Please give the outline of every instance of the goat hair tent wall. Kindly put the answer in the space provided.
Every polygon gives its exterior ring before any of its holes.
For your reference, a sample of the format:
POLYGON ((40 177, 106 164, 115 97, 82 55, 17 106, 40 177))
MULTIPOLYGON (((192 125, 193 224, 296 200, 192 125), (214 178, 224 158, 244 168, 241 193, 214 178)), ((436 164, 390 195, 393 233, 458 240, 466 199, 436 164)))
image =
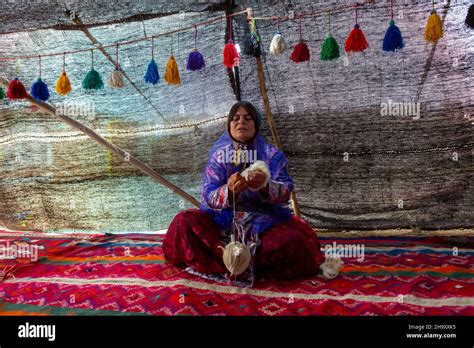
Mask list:
MULTIPOLYGON (((473 97, 474 55, 473 6, 469 0, 419 1, 372 0, 358 1, 209 1, 41 0, 33 1, 3 1, 0 14, 0 315, 99 315, 340 316, 473 316, 474 312, 474 134, 473 97), (258 160, 248 168, 228 159, 221 163, 213 155, 223 149, 239 150, 258 149, 258 160)), ((111 330, 87 320, 88 331, 79 331, 75 323, 58 330, 58 339, 84 332, 75 344, 87 339, 114 341, 133 330, 114 325, 111 330)), ((340 337, 347 339, 399 334, 391 324, 380 330, 369 324, 365 336, 350 324, 353 332, 340 337)), ((160 323, 149 330, 140 326, 139 334, 180 341, 160 323)), ((178 335, 195 343, 196 336, 230 335, 212 324, 212 335, 178 335)), ((299 332, 284 328, 293 338, 316 333, 297 324, 299 332)), ((458 326, 459 338, 473 332, 458 326)))
MULTIPOLYGON (((332 11, 331 31, 341 47, 340 58, 328 61, 319 60, 319 52, 329 28, 325 9, 341 7, 336 1, 317 5, 312 2, 253 4, 263 53, 262 59, 269 100, 284 151, 288 158, 302 215, 315 227, 364 229, 410 227, 431 229, 472 227, 474 223, 472 101, 473 79, 472 31, 463 22, 470 1, 451 2, 447 8, 437 3, 438 14, 444 19, 444 37, 435 44, 425 41, 422 31, 432 5, 422 1, 394 4, 395 23, 402 29, 405 46, 396 52, 382 51, 383 36, 390 18, 389 4, 375 1, 358 7, 358 21, 370 45, 362 52, 344 52, 344 43, 355 20, 353 7, 332 11), (301 35, 312 51, 311 61, 295 63, 287 58, 300 35, 298 18, 279 21, 267 19, 272 16, 286 16, 296 9, 300 13, 322 13, 301 19, 301 35), (273 55, 268 51, 278 24, 289 47, 283 55, 273 55)), ((225 3, 210 5, 184 1, 160 4, 152 9, 161 15, 151 16, 147 5, 135 3, 136 18, 127 18, 127 3, 114 5, 84 2, 78 10, 64 13, 64 7, 55 6, 42 9, 22 8, 22 21, 15 20, 15 5, 1 5, 0 69, 2 78, 10 80, 17 76, 29 89, 39 76, 39 55, 42 67, 41 78, 48 84, 51 94, 48 102, 147 164, 160 174, 198 199, 201 175, 209 147, 221 133, 229 107, 238 98, 256 103, 265 110, 259 87, 256 59, 241 52, 237 83, 222 64, 222 50, 228 28, 226 20, 211 20, 224 15, 225 3), (119 65, 127 75, 125 88, 110 88, 106 82, 115 68, 117 43, 132 41, 145 35, 150 39, 119 46, 119 65), (105 88, 96 91, 82 88, 81 82, 91 67, 90 47, 108 46, 94 51, 94 67, 105 81, 105 88), (155 37, 153 53, 162 80, 156 84, 146 83, 143 78, 152 57, 150 36, 186 28, 190 29, 155 37), (181 73, 181 85, 168 85, 165 80, 165 66, 172 51, 181 73), (205 67, 197 71, 186 71, 187 57, 196 45, 205 58, 205 67), (55 93, 54 86, 64 67, 73 89, 66 97, 55 93), (193 23, 211 22, 194 30, 193 23), (57 17, 65 18, 62 24, 55 23, 57 17), (77 23, 92 23, 85 27, 77 23)), ((144 231, 164 229, 178 211, 191 205, 74 129, 27 102, 4 100, 0 102, 1 221, 7 228, 46 231, 144 231)), ((234 41, 242 43, 249 29, 244 13, 233 18, 234 41)), ((264 134, 272 141, 268 124, 264 122, 264 134)))

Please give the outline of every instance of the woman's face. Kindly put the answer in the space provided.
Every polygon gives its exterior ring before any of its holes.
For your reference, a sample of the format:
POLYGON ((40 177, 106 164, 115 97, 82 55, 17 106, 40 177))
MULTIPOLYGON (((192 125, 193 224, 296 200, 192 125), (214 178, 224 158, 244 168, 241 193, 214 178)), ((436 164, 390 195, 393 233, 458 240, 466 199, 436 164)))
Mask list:
POLYGON ((236 111, 231 121, 230 126, 230 130, 232 137, 240 142, 245 143, 253 137, 255 133, 255 124, 252 118, 246 109, 241 105, 236 111))

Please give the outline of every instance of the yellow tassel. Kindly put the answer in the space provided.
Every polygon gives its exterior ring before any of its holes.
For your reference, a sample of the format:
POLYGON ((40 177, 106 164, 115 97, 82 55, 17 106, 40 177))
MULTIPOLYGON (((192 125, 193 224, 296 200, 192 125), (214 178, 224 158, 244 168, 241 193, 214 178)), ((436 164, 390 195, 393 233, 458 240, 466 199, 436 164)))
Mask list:
POLYGON ((63 70, 60 77, 58 79, 55 86, 55 90, 57 94, 64 96, 68 94, 72 91, 72 87, 68 77, 65 71, 63 70))
POLYGON ((177 85, 181 84, 180 76, 177 63, 173 55, 171 55, 168 61, 166 66, 165 79, 166 82, 171 85, 177 85))
POLYGON ((424 34, 425 39, 430 42, 435 43, 443 36, 443 24, 440 17, 436 12, 437 11, 432 11, 432 12, 427 21, 424 34))

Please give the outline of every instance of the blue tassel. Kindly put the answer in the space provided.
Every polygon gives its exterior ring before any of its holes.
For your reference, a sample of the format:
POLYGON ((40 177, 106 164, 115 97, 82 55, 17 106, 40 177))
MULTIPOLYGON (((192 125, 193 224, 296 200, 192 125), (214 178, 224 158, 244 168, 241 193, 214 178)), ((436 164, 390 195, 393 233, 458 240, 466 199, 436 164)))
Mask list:
POLYGON ((144 77, 146 83, 150 83, 154 85, 160 81, 160 75, 159 77, 158 67, 153 58, 149 63, 146 74, 144 77))
POLYGON ((34 83, 31 88, 31 95, 36 99, 40 101, 46 101, 49 99, 50 95, 48 88, 48 86, 40 79, 42 78, 38 78, 37 82, 34 83))
POLYGON ((188 58, 187 69, 188 70, 195 71, 200 70, 205 67, 205 61, 203 56, 200 52, 195 49, 195 50, 190 53, 188 58))
POLYGON ((394 51, 398 49, 402 49, 404 46, 402 35, 400 29, 395 25, 394 20, 390 20, 390 25, 386 32, 383 42, 383 50, 386 51, 394 51))

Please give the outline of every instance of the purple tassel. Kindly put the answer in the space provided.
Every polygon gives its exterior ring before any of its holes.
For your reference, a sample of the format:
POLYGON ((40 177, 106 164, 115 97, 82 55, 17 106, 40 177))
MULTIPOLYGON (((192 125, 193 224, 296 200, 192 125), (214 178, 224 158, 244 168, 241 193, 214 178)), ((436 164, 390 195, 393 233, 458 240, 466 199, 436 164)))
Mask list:
POLYGON ((200 70, 205 67, 205 61, 203 56, 200 52, 195 49, 195 50, 190 53, 188 58, 187 69, 188 70, 195 71, 200 70))

